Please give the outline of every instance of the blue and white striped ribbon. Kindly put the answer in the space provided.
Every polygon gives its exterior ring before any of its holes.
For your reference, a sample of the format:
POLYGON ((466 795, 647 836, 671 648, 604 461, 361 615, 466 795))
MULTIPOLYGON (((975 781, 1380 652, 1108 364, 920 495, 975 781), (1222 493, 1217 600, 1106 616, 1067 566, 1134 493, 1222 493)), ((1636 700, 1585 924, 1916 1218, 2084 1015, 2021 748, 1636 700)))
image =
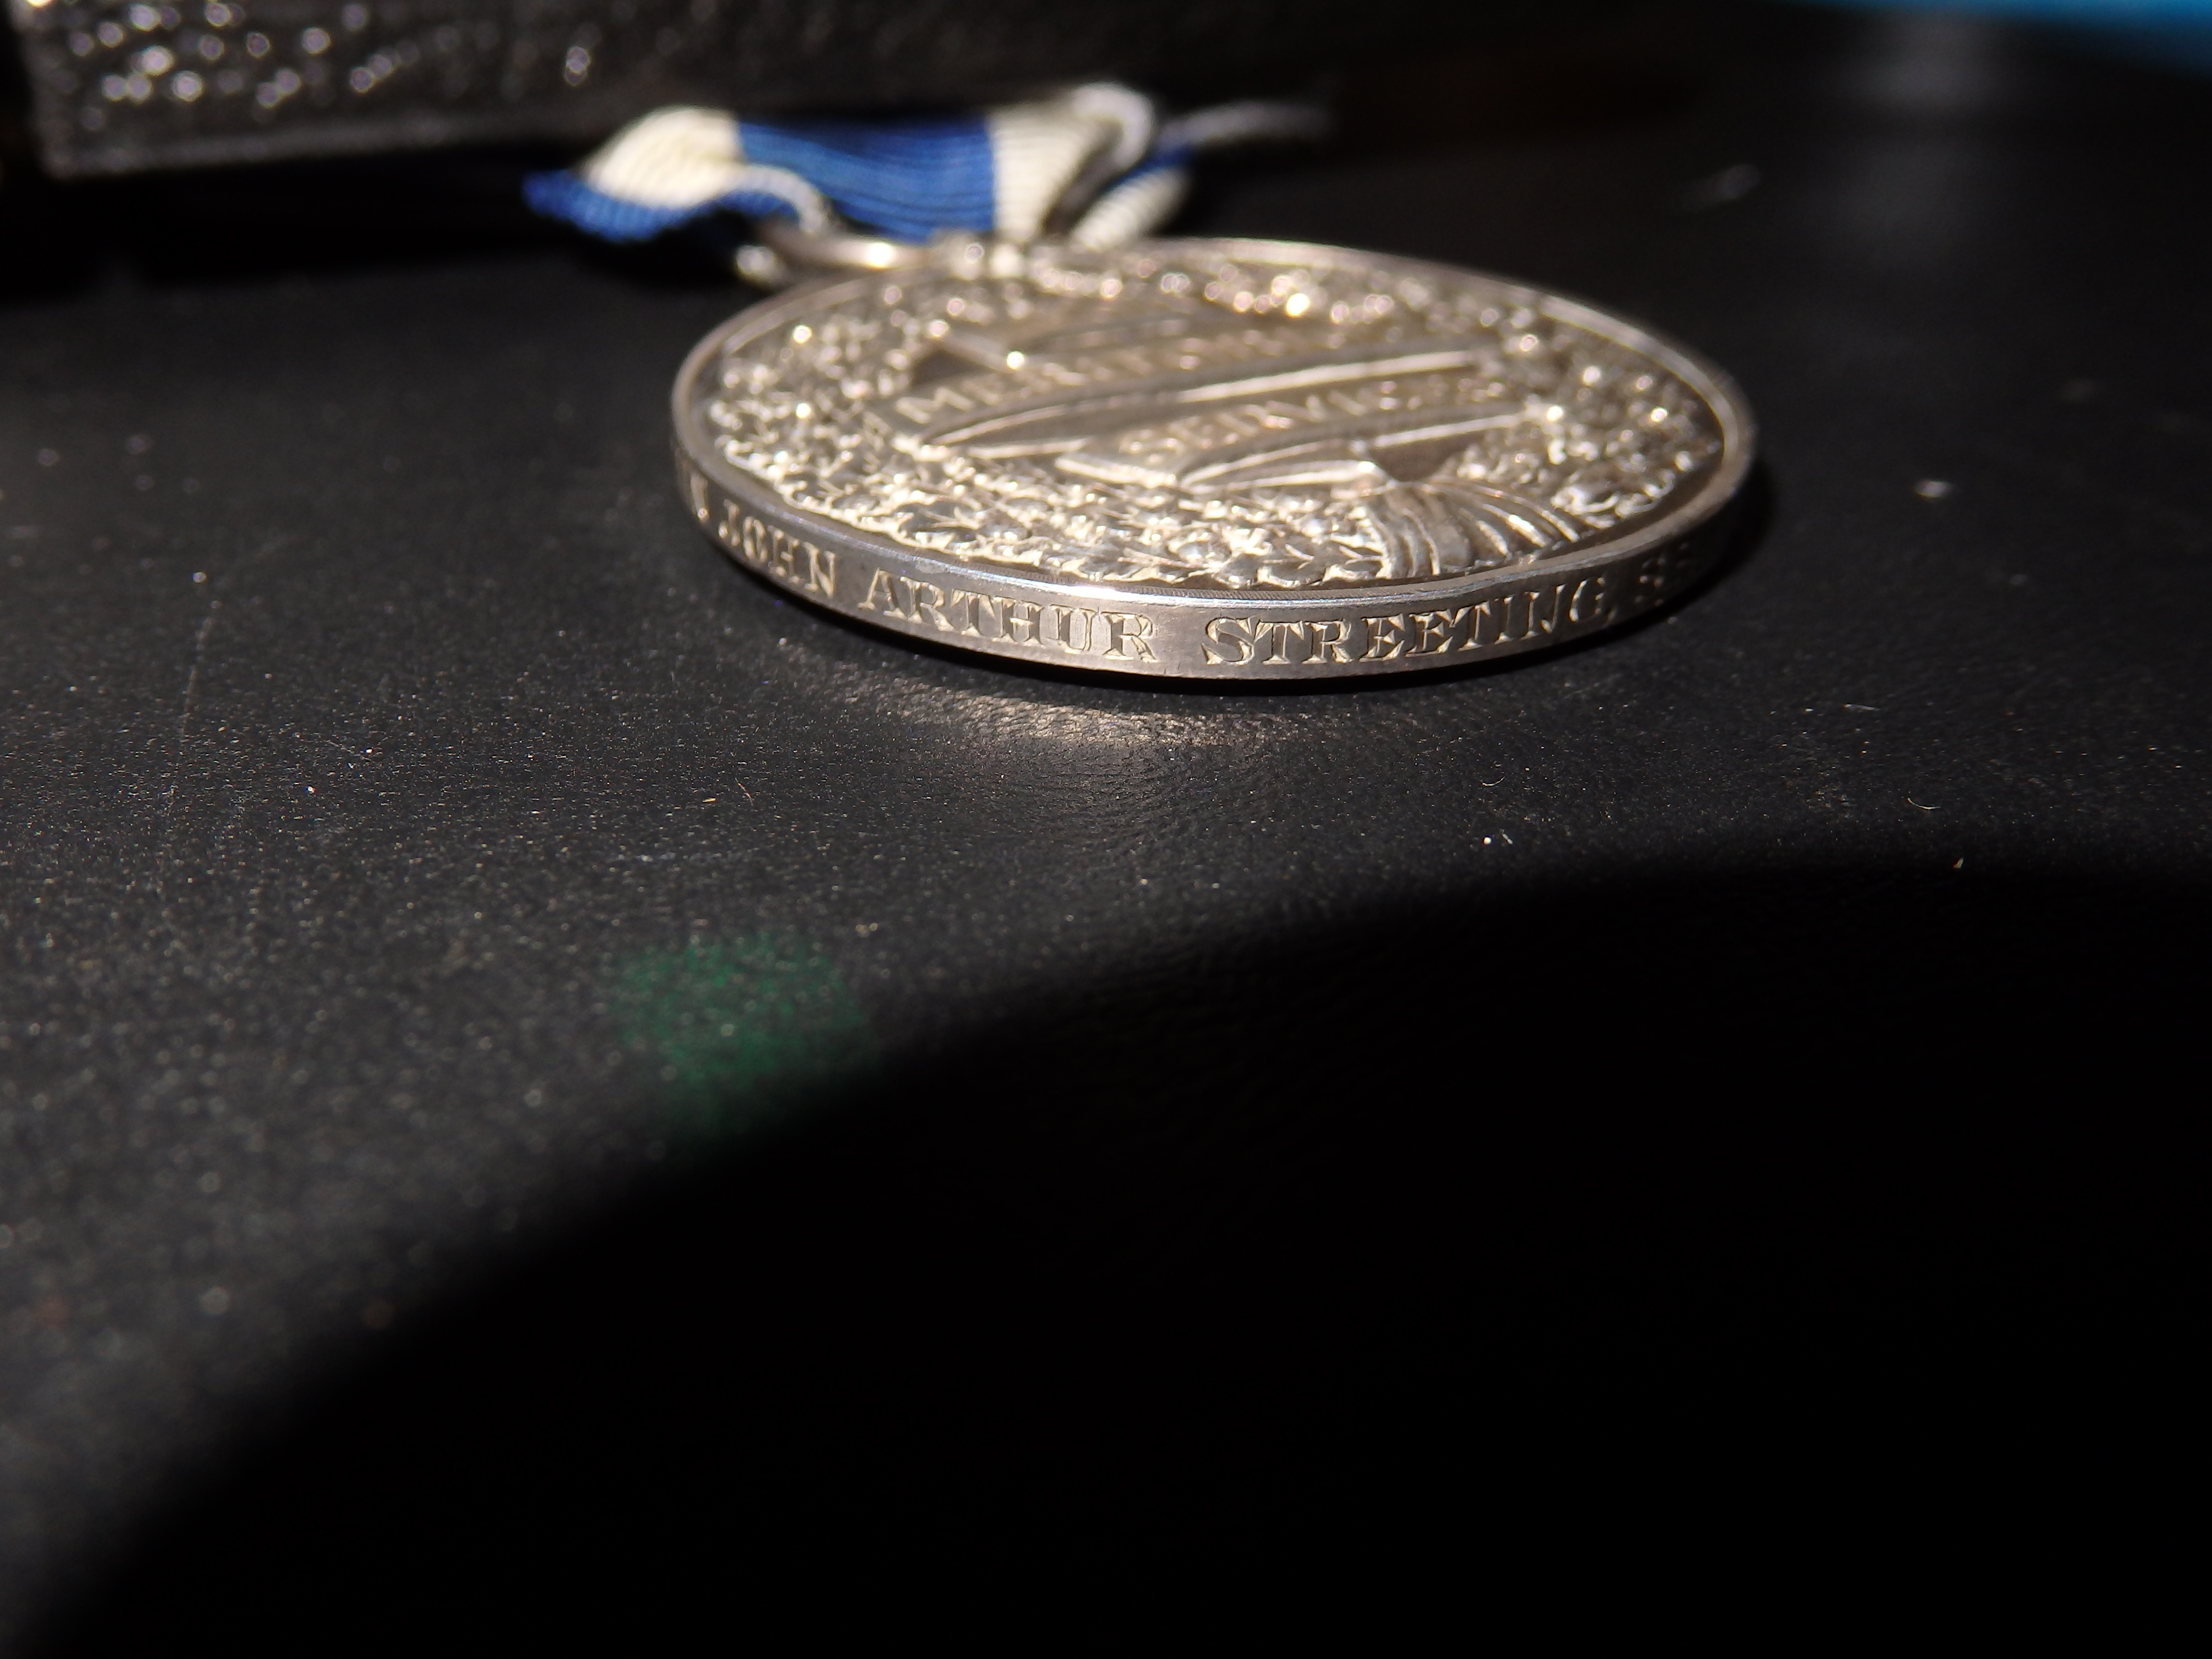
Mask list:
POLYGON ((890 121, 758 120, 690 106, 659 110, 633 123, 572 171, 532 175, 525 188, 533 208, 607 240, 637 241, 720 211, 792 218, 810 233, 858 225, 912 243, 959 231, 1023 243, 1037 238, 1062 203, 1090 203, 1066 234, 1077 245, 1108 248, 1152 233, 1176 211, 1188 187, 1190 160, 1205 149, 1257 139, 1317 137, 1326 119, 1313 106, 1260 101, 1226 105, 1159 123, 1151 100, 1123 86, 1084 86, 1053 100, 1000 107, 975 115, 890 121))

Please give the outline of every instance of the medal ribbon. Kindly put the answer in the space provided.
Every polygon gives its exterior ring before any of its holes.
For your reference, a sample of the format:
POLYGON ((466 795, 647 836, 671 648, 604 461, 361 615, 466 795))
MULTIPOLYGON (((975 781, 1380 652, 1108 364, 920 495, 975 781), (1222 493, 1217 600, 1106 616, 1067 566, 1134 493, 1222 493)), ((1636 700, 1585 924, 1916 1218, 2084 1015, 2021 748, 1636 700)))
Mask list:
POLYGON ((1105 83, 1079 87, 1056 98, 963 115, 885 120, 762 120, 695 107, 663 108, 633 122, 573 170, 532 175, 524 188, 532 208, 606 240, 633 243, 727 210, 751 218, 784 218, 817 235, 860 228, 915 244, 957 232, 1026 243, 1050 231, 1084 248, 1109 249, 1151 234, 1175 212, 1188 190, 1192 160, 1206 150, 1261 140, 1318 137, 1327 126, 1326 112, 1310 104, 1258 100, 1229 103, 1162 121, 1152 100, 1124 86, 1105 83))

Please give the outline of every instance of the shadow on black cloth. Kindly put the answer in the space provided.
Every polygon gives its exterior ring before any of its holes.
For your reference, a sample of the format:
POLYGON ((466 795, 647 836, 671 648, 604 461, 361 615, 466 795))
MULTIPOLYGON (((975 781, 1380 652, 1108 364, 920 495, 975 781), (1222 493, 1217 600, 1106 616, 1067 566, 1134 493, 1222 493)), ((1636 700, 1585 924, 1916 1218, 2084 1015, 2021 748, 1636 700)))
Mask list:
POLYGON ((1074 1008, 1034 1009, 908 1060, 871 1091, 726 1156, 698 1158, 612 1218, 420 1328, 161 1526, 40 1652, 149 1652, 192 1638, 242 1653, 383 1650, 434 1626, 565 1647, 589 1634, 939 1618, 947 1605, 988 1627, 1015 1586, 1063 1588, 1054 1642, 1104 1630, 1165 1582, 1225 1583, 1266 1547, 1307 1563, 1381 1543, 1406 1585, 1449 1583, 1470 1559, 1589 1562, 1712 1551, 1768 1579, 1838 1571, 1836 1555, 1942 1575, 1964 1531, 2057 1528, 2153 1459, 2175 1376, 2183 1139, 2212 891, 2157 880, 1826 869, 1605 884, 1480 911, 1448 900, 1231 951, 1074 1008))

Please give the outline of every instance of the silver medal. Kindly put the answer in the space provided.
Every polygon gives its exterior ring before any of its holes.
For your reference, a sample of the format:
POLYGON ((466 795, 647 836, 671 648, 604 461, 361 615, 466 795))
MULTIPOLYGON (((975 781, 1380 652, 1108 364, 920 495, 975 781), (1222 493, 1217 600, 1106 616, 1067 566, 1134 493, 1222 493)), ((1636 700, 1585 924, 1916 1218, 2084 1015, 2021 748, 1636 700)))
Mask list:
POLYGON ((1722 552, 1724 514, 1753 461, 1751 415, 1725 374, 1677 343, 1587 304, 1473 271, 1326 246, 1192 239, 1148 242, 1109 252, 951 243, 914 268, 822 278, 740 313, 699 343, 678 376, 672 407, 682 488, 701 526, 743 567, 799 597, 879 628, 1001 658, 1121 673, 1226 679, 1320 678, 1425 669, 1529 650, 1614 628, 1683 591, 1722 552))

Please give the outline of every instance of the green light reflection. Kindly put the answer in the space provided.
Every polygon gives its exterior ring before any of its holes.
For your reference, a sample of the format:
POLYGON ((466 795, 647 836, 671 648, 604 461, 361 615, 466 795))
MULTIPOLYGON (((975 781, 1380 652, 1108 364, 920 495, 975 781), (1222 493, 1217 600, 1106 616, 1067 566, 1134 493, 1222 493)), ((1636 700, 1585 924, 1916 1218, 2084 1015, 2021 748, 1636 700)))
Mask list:
POLYGON ((865 1013, 830 957, 817 946, 794 933, 773 929, 720 944, 696 939, 682 949, 644 953, 617 966, 609 1001, 626 1043, 656 1055, 669 1100, 690 1129, 708 1133, 740 1129, 807 1092, 852 1077, 872 1062, 876 1048, 865 1013))

